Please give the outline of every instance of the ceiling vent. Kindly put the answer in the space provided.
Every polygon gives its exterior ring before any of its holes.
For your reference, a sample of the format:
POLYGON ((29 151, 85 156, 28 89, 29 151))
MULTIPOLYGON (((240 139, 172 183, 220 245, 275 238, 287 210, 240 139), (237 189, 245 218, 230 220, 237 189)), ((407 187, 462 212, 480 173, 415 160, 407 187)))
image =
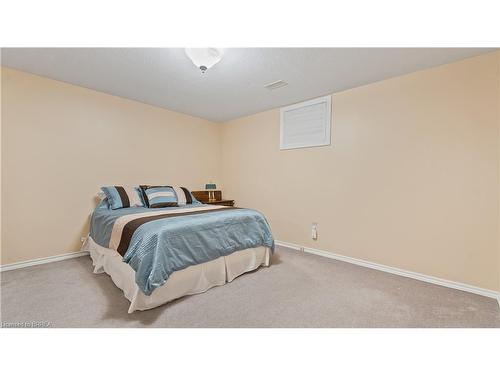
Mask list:
POLYGON ((288 83, 282 80, 277 80, 279 81, 272 82, 264 86, 266 88, 270 90, 274 90, 285 86, 289 84, 288 83))

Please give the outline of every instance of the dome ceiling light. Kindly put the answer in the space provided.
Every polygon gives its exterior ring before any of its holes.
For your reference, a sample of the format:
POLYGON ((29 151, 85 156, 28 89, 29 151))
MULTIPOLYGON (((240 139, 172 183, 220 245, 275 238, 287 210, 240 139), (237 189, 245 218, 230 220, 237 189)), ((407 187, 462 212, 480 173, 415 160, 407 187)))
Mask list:
POLYGON ((219 48, 186 48, 185 51, 186 55, 190 58, 194 65, 200 69, 203 74, 206 70, 210 68, 219 62, 222 58, 223 54, 223 50, 219 48))

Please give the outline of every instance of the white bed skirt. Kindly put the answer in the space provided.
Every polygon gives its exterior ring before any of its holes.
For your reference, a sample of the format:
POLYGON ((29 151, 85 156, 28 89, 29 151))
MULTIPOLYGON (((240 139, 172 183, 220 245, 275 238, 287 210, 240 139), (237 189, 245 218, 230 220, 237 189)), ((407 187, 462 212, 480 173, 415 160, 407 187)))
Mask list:
POLYGON ((106 273, 111 276, 114 283, 123 291, 126 298, 131 302, 128 312, 131 313, 136 310, 146 310, 156 307, 183 296, 201 293, 215 286, 219 286, 231 281, 242 274, 254 270, 262 265, 269 266, 270 262, 270 249, 265 247, 252 248, 234 252, 233 254, 204 263, 192 266, 173 273, 164 285, 155 289, 150 296, 145 295, 138 287, 135 281, 135 271, 127 264, 122 261, 122 257, 115 251, 99 245, 89 236, 82 249, 90 252, 94 267, 94 273, 106 273))

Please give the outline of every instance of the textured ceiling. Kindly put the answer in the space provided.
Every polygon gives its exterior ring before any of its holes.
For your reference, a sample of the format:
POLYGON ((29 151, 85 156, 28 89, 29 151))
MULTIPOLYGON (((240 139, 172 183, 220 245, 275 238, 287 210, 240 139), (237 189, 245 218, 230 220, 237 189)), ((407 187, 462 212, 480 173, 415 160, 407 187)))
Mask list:
POLYGON ((451 48, 394 49, 380 48, 226 48, 222 61, 203 74, 189 61, 182 48, 3 48, 2 53, 2 65, 43 76, 203 118, 220 122, 336 92, 407 73, 455 61, 494 50, 495 49, 451 48), (284 79, 289 85, 272 91, 264 88, 267 83, 284 79))

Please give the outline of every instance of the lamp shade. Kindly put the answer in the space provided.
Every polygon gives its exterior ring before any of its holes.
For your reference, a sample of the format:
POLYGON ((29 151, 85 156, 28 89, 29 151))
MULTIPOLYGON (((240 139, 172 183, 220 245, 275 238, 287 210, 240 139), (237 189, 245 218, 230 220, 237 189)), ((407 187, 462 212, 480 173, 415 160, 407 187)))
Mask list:
POLYGON ((202 73, 213 66, 221 60, 223 53, 222 49, 218 48, 186 48, 185 51, 186 55, 190 58, 194 65, 201 69, 202 73))
POLYGON ((205 189, 208 190, 215 190, 216 188, 216 184, 214 183, 209 183, 205 185, 205 189))

